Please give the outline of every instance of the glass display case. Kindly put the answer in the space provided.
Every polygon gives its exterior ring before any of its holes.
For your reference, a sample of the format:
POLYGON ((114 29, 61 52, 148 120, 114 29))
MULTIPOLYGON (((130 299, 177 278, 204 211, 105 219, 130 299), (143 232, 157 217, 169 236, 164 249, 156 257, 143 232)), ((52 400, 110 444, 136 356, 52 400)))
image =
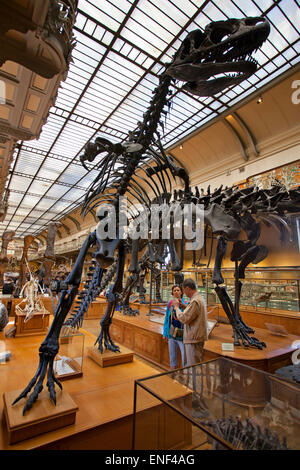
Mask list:
POLYGON ((59 351, 55 358, 54 365, 54 371, 55 375, 60 381, 82 376, 82 372, 84 349, 84 335, 79 331, 65 326, 61 331, 59 339, 59 351))
MULTIPOLYGON (((243 281, 243 285, 241 293, 240 306, 268 309, 273 309, 289 311, 300 311, 300 269, 264 268, 259 269, 255 268, 248 268, 246 271, 246 276, 243 281)), ((214 290, 212 280, 212 269, 199 269, 192 268, 189 270, 182 270, 185 278, 190 277, 194 279, 200 292, 206 300, 208 306, 220 303, 218 298, 214 290)), ((229 294, 234 302, 235 283, 234 274, 234 270, 229 268, 225 268, 221 271, 229 294)), ((169 282, 171 273, 167 272, 162 272, 162 277, 165 281, 162 291, 162 296, 165 301, 171 299, 171 287, 174 282, 169 282), (169 284, 165 280, 168 279, 169 284)))
POLYGON ((300 386, 273 375, 236 362, 226 358, 219 358, 214 360, 135 381, 134 408, 133 450, 208 449, 249 449, 253 450, 300 449, 300 386))

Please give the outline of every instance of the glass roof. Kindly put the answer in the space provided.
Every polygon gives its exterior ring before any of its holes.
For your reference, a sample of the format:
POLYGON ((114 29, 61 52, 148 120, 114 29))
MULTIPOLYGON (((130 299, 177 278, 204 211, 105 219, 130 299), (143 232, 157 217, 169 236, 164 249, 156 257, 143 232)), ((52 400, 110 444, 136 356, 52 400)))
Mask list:
POLYGON ((221 2, 206 0, 80 0, 74 32, 77 41, 67 79, 61 83, 55 104, 52 108, 38 140, 19 142, 15 150, 10 175, 6 187, 10 190, 9 207, 5 220, 0 223, 0 235, 6 230, 16 230, 16 237, 23 237, 28 234, 39 235, 50 221, 58 220, 82 203, 86 190, 97 174, 90 163, 88 173, 81 165, 78 158, 87 142, 98 136, 103 136, 114 142, 122 141, 142 118, 165 63, 169 61, 188 32, 198 28, 202 29, 211 21, 224 20, 230 17, 266 16, 271 24, 271 32, 267 41, 253 56, 259 61, 258 71, 247 80, 210 98, 198 97, 182 91, 180 82, 172 88, 172 107, 165 126, 162 141, 166 149, 230 108, 299 62, 299 50, 300 10, 297 0, 242 0, 225 0, 221 2))

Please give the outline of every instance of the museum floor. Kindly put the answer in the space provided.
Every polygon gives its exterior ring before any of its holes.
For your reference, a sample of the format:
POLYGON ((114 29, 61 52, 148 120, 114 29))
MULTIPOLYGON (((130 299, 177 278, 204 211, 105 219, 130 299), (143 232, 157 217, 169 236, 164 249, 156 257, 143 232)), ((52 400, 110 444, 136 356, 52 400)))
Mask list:
MULTIPOLYGON (((131 341, 135 349, 132 362, 105 367, 99 366, 89 355, 89 349, 93 347, 99 332, 99 318, 84 319, 81 331, 84 341, 82 376, 63 381, 63 389, 73 400, 78 407, 75 423, 58 429, 18 441, 10 444, 1 401, 1 411, 2 422, 0 434, 0 450, 27 449, 45 449, 49 450, 64 449, 119 449, 127 450, 132 449, 132 440, 134 397, 134 384, 136 380, 157 375, 167 370, 167 341, 161 337, 161 323, 151 321, 145 313, 138 316, 129 318, 116 312, 112 327, 112 335, 125 341, 125 347, 131 341), (161 348, 159 357, 156 348, 157 344, 161 348)), ((142 411, 143 415, 142 429, 138 432, 139 440, 137 444, 139 449, 206 449, 211 447, 205 434, 191 422, 175 413, 171 413, 160 404, 154 404, 153 398, 143 397, 142 411)), ((4 332, 0 332, 0 346, 12 353, 9 361, 0 365, 0 394, 15 393, 25 387, 36 371, 38 360, 38 349, 45 335, 38 335, 10 338, 5 337, 4 332)), ((252 356, 262 363, 273 367, 291 353, 291 343, 296 336, 288 334, 288 338, 268 338, 269 343, 266 351, 246 351, 242 348, 235 354, 252 356), (275 351, 275 364, 271 355, 275 351)), ((250 396, 238 396, 227 404, 227 413, 240 414, 245 418, 262 408, 261 403, 257 406, 257 396, 253 396, 253 389, 250 396)), ((163 390, 167 390, 170 396, 189 400, 191 390, 167 374, 161 386, 163 390)), ((219 341, 230 338, 229 325, 220 325, 214 329, 206 348, 206 354, 217 355, 219 341)), ((36 403, 25 419, 30 420, 35 411, 36 403)), ((216 410, 220 405, 217 399, 212 405, 216 410)), ((263 330, 257 328, 257 334, 262 334, 263 330)), ((57 398, 59 402, 60 392, 57 388, 57 398)), ((227 357, 234 353, 226 352, 227 357)), ((214 359, 206 356, 205 360, 214 359)), ((20 403, 20 411, 24 403, 20 403)), ((244 359, 240 357, 241 364, 244 359)))
MULTIPOLYGON (((79 450, 104 449, 132 449, 132 443, 133 401, 134 383, 136 379, 158 374, 162 370, 136 357, 129 363, 102 368, 87 356, 87 349, 93 346, 96 338, 93 334, 83 328, 84 342, 83 377, 63 381, 63 388, 72 398, 78 407, 75 423, 10 445, 3 413, 3 404, 1 400, 0 450, 14 450, 37 449, 54 450, 75 449, 79 450)), ((0 389, 1 395, 18 390, 26 385, 35 373, 38 360, 38 347, 43 339, 42 335, 7 339, 1 331, 0 340, 12 354, 11 359, 6 363, 0 365, 0 389)), ((197 428, 189 426, 187 431, 171 437, 173 441, 172 448, 186 449, 195 448, 207 448, 205 435, 197 428)), ((164 443, 158 442, 156 448, 160 448, 164 443)), ((57 399, 59 402, 60 392, 57 388, 57 399)), ((30 412, 34 412, 34 406, 27 416, 30 420, 30 412)), ((93 329, 92 325, 88 325, 88 329, 93 329)))

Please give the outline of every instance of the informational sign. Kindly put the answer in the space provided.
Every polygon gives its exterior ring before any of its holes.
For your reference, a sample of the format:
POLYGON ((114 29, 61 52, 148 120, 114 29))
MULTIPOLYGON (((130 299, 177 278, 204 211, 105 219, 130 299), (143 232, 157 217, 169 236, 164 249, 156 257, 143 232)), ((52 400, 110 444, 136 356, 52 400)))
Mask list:
POLYGON ((222 351, 234 351, 234 344, 232 343, 222 343, 222 351))

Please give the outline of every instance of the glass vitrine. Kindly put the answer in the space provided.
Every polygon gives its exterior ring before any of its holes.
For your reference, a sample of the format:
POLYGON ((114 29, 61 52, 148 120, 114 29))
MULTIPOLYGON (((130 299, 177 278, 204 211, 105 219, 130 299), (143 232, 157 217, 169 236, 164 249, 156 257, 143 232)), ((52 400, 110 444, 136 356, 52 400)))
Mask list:
POLYGON ((55 358, 54 365, 54 373, 59 380, 65 380, 82 376, 82 372, 84 351, 84 334, 77 330, 68 327, 64 327, 61 332, 59 339, 59 351, 55 358))
MULTIPOLYGON (((287 269, 263 268, 259 269, 255 268, 247 268, 245 274, 245 279, 242 280, 243 284, 241 292, 240 305, 257 308, 282 310, 287 311, 300 311, 300 269, 287 269)), ((189 277, 195 280, 198 290, 204 297, 208 306, 214 305, 219 303, 219 299, 214 290, 214 285, 212 282, 212 269, 192 269, 188 271, 184 269, 182 272, 185 278, 189 277)), ((222 273, 227 290, 234 302, 235 285, 234 270, 229 268, 224 268, 222 273)), ((162 290, 162 298, 167 301, 171 298, 171 287, 174 282, 170 282, 170 286, 164 286, 162 290)))
POLYGON ((249 449, 253 450, 282 449, 300 449, 300 385, 282 380, 277 376, 249 367, 226 358, 219 358, 214 360, 135 381, 133 449, 137 450, 204 449, 249 449))

